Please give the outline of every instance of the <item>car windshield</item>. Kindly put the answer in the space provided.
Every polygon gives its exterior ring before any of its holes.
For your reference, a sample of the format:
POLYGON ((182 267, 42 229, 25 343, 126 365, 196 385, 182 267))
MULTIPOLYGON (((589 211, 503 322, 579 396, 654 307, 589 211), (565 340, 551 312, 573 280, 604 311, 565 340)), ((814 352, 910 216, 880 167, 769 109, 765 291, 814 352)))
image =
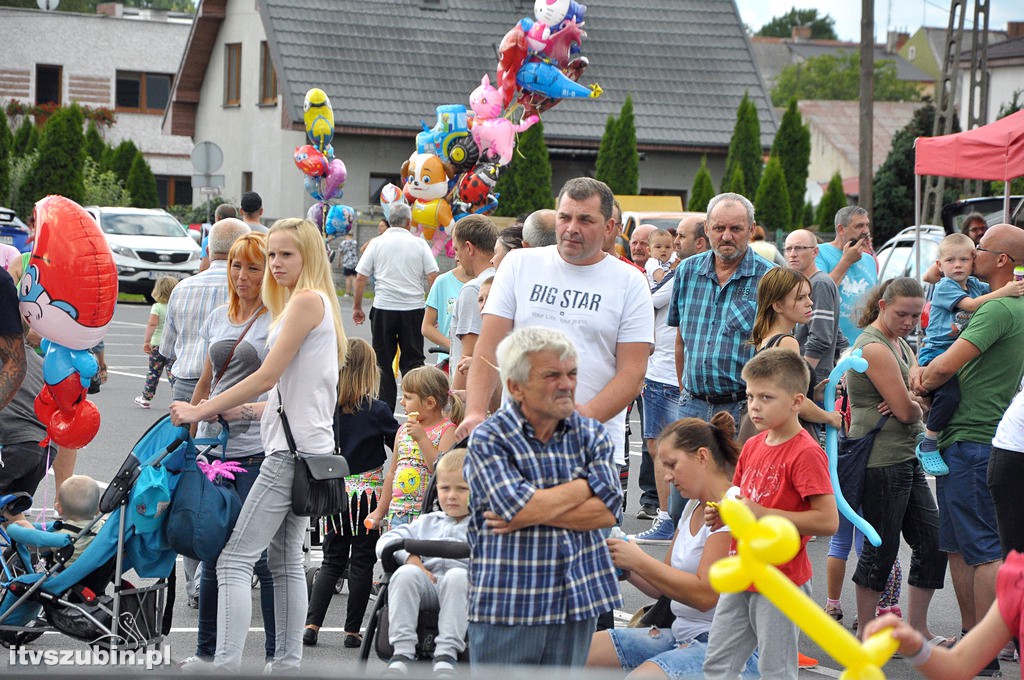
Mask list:
POLYGON ((162 237, 180 237, 188 235, 184 228, 178 222, 168 215, 152 214, 114 214, 112 215, 103 215, 101 225, 105 233, 116 235, 138 235, 162 237))
MULTIPOLYGON (((907 241, 899 243, 890 249, 879 273, 879 280, 883 281, 899 277, 911 277, 916 279, 920 278, 916 268, 916 260, 913 241, 907 241)), ((924 271, 936 261, 938 249, 938 243, 932 240, 922 239, 921 266, 924 271)))

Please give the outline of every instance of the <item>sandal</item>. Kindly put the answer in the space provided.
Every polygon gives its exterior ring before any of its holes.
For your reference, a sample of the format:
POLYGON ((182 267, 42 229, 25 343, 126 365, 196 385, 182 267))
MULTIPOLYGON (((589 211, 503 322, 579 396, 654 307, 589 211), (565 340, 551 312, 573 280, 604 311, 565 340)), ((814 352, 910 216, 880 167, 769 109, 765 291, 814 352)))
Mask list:
POLYGON ((949 474, 949 469, 943 458, 938 450, 925 452, 921 450, 920 442, 915 449, 915 454, 925 472, 934 476, 943 476, 949 474))
POLYGON ((937 635, 928 640, 928 644, 934 647, 940 647, 950 649, 955 645, 957 640, 954 638, 947 638, 943 636, 937 635))

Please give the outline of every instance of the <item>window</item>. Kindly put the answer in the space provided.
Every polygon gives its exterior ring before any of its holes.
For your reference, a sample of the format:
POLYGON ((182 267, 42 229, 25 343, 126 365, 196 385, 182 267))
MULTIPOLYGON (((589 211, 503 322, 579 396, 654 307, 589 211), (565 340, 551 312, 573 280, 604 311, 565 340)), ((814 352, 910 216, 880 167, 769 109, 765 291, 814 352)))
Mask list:
POLYGON ((163 114, 168 104, 172 78, 171 74, 147 73, 124 71, 118 71, 116 77, 115 105, 118 111, 157 114, 163 114))
POLYGON ((193 196, 192 191, 191 178, 178 176, 156 176, 158 199, 158 204, 165 208, 171 205, 191 205, 193 196))
POLYGON ((916 59, 916 46, 910 46, 908 49, 908 61, 912 61, 916 59))
POLYGON ((242 46, 241 43, 225 44, 225 67, 224 90, 224 106, 240 106, 240 81, 241 59, 242 46))
POLYGON ((243 194, 249 192, 253 190, 253 179, 251 171, 243 171, 241 184, 242 188, 241 191, 243 194))
POLYGON ((61 104, 62 84, 62 66, 36 64, 36 90, 35 102, 37 105, 46 104, 54 104, 59 106, 61 104))
POLYGON ((259 104, 265 106, 272 106, 277 104, 277 83, 276 74, 268 44, 266 41, 261 41, 260 70, 260 87, 259 104))

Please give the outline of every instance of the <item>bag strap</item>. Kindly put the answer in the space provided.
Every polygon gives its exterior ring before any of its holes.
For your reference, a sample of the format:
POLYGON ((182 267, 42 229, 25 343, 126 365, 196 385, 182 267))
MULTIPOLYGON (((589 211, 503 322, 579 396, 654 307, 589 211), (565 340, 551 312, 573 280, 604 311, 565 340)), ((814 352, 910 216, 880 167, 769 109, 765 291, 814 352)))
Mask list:
POLYGON ((287 417, 283 408, 283 399, 281 395, 279 387, 276 387, 279 402, 277 410, 281 420, 285 436, 289 449, 293 456, 297 457, 297 449, 289 424, 287 417))
POLYGON ((261 315, 265 307, 261 304, 259 308, 253 315, 232 347, 227 357, 223 363, 220 370, 215 376, 211 390, 218 383, 225 372, 236 349, 240 343, 252 326, 257 318, 261 315))
POLYGON ((788 337, 793 337, 793 334, 784 333, 780 333, 770 337, 761 350, 776 347, 780 343, 783 338, 788 337))

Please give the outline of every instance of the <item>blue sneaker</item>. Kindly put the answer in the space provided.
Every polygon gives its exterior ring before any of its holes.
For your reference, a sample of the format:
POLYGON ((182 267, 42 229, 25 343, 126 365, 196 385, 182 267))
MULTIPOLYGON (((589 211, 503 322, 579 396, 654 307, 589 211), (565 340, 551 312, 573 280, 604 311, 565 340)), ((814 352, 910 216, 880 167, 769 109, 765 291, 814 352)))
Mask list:
POLYGON ((675 532, 675 527, 674 522, 670 519, 664 519, 656 517, 653 521, 652 526, 647 530, 628 538, 638 544, 669 544, 673 539, 675 532))

